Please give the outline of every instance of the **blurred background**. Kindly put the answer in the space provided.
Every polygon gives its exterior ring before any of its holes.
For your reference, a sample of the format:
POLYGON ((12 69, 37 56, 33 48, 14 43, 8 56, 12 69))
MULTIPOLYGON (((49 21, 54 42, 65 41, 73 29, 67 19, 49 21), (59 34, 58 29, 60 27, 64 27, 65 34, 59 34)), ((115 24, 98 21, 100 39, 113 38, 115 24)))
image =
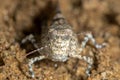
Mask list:
MULTIPOLYGON (((99 51, 94 49, 89 46, 88 45, 84 51, 83 50, 83 55, 85 52, 85 55, 89 55, 89 53, 96 54, 94 58, 95 60, 94 66, 92 71, 91 72, 91 77, 87 78, 85 74, 85 69, 86 63, 77 59, 69 59, 67 62, 63 63, 57 62, 53 62, 49 60, 44 60, 40 62, 36 63, 34 71, 35 71, 36 76, 35 80, 89 80, 120 80, 120 9, 120 0, 59 0, 60 7, 63 14, 68 22, 72 27, 75 33, 79 33, 84 32, 91 31, 93 34, 98 43, 106 42, 109 45, 103 50, 99 51), (55 64, 59 65, 55 68, 54 66, 55 64)), ((45 30, 49 27, 52 21, 52 17, 53 17, 55 13, 56 4, 56 0, 0 0, 0 80, 32 80, 27 76, 28 74, 28 69, 27 64, 22 63, 25 62, 23 58, 26 53, 30 50, 34 50, 30 45, 29 47, 28 45, 29 49, 22 47, 20 41, 26 36, 30 34, 34 34, 37 41, 40 46, 41 42, 38 41, 40 41, 42 37, 41 38, 42 31, 44 35, 45 34, 45 30)), ((79 35, 78 37, 79 41, 81 39, 79 35)), ((29 43, 25 44, 29 45, 29 43)))

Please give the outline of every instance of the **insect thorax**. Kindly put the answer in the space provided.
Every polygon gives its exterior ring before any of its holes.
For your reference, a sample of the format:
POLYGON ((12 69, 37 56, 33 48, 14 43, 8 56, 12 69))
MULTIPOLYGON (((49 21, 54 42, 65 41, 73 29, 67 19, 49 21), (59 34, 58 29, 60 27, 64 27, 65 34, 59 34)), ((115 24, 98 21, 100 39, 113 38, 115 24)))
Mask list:
POLYGON ((66 61, 70 53, 74 53, 78 51, 75 50, 78 49, 78 41, 76 36, 71 28, 71 26, 67 24, 57 25, 59 24, 53 24, 55 25, 51 25, 48 32, 49 43, 48 41, 49 45, 49 47, 51 54, 50 52, 50 56, 54 59, 52 60, 61 61, 66 61))

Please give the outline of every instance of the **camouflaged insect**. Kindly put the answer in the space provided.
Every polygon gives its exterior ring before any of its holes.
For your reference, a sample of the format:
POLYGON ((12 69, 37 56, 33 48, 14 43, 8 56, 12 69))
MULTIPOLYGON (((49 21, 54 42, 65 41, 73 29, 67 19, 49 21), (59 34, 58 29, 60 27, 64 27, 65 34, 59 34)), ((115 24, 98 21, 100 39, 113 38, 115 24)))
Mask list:
POLYGON ((53 61, 57 61, 64 62, 66 61, 71 57, 77 58, 83 60, 88 63, 88 68, 87 66, 86 72, 87 76, 90 76, 90 72, 93 64, 93 59, 89 57, 85 56, 83 56, 80 54, 88 41, 91 40, 93 44, 96 48, 101 48, 105 46, 105 43, 104 43, 101 45, 97 44, 91 33, 86 33, 84 39, 81 43, 82 44, 79 44, 77 36, 77 34, 73 32, 72 28, 66 21, 62 15, 60 11, 59 10, 55 16, 54 16, 52 25, 50 26, 45 39, 44 40, 43 45, 44 43, 44 46, 40 48, 39 48, 36 43, 35 45, 35 40, 33 35, 28 36, 24 39, 23 39, 22 43, 26 42, 28 40, 32 42, 33 44, 37 49, 27 54, 31 54, 38 51, 41 55, 40 56, 29 59, 28 65, 29 67, 29 71, 32 78, 36 77, 35 76, 32 65, 33 64, 37 61, 39 61, 43 59, 51 59, 53 61), (42 50, 47 51, 43 53, 39 52, 42 51, 42 50))

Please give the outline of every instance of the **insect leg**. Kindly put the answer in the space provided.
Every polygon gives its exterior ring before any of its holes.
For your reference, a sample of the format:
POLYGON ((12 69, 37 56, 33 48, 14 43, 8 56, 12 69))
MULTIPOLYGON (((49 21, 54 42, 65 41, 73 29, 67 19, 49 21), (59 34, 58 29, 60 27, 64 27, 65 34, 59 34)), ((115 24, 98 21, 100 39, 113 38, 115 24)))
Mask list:
POLYGON ((98 44, 91 33, 86 33, 84 39, 84 41, 82 41, 81 46, 82 50, 86 45, 86 44, 90 39, 92 42, 92 43, 95 47, 95 48, 99 49, 105 47, 107 44, 106 43, 98 44))
POLYGON ((34 35, 31 34, 27 36, 22 40, 21 44, 22 42, 22 44, 28 41, 30 41, 36 49, 39 48, 37 44, 36 43, 36 39, 35 41, 34 35))
POLYGON ((77 58, 81 60, 85 60, 83 61, 87 62, 88 65, 86 71, 86 75, 89 76, 90 76, 90 72, 93 65, 93 59, 90 57, 78 55, 74 55, 71 57, 77 58))
MULTIPOLYGON (((39 47, 36 43, 36 41, 34 37, 35 36, 31 34, 27 36, 22 40, 21 44, 22 43, 23 44, 28 41, 30 41, 37 50, 39 47)), ((40 53, 40 50, 37 51, 40 53)))
POLYGON ((35 57, 30 59, 28 64, 29 68, 29 72, 32 78, 36 77, 35 76, 33 69, 32 63, 33 64, 37 61, 39 61, 46 58, 45 56, 38 56, 40 57, 35 57))

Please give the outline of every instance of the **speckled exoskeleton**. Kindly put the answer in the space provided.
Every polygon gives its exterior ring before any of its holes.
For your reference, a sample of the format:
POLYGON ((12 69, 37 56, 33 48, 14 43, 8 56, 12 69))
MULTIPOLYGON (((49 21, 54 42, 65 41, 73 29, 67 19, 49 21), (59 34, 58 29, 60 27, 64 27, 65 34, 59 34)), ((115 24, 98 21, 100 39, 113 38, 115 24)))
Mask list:
POLYGON ((90 71, 92 67, 93 63, 93 59, 89 57, 85 56, 82 56, 81 53, 83 49, 86 45, 86 44, 90 39, 91 41, 95 47, 96 48, 101 48, 106 45, 104 43, 100 45, 96 43, 96 42, 91 33, 86 33, 84 39, 81 43, 80 45, 78 41, 77 35, 72 29, 72 28, 67 22, 64 18, 60 11, 60 9, 59 11, 57 7, 57 12, 53 19, 53 22, 51 26, 50 26, 48 31, 44 42, 44 46, 40 48, 34 43, 35 41, 34 36, 32 35, 27 36, 27 37, 22 40, 22 43, 24 43, 28 40, 32 42, 33 44, 37 49, 28 53, 29 54, 31 54, 38 51, 41 55, 40 56, 29 59, 28 65, 29 67, 29 71, 32 78, 36 77, 35 76, 32 65, 37 61, 39 61, 43 59, 51 59, 53 61, 57 61, 64 62, 66 61, 71 57, 77 58, 83 60, 88 63, 88 66, 86 70, 86 73, 89 77, 90 75, 90 71), (46 53, 42 53, 42 55, 40 51, 41 51, 44 50, 49 51, 46 53))

